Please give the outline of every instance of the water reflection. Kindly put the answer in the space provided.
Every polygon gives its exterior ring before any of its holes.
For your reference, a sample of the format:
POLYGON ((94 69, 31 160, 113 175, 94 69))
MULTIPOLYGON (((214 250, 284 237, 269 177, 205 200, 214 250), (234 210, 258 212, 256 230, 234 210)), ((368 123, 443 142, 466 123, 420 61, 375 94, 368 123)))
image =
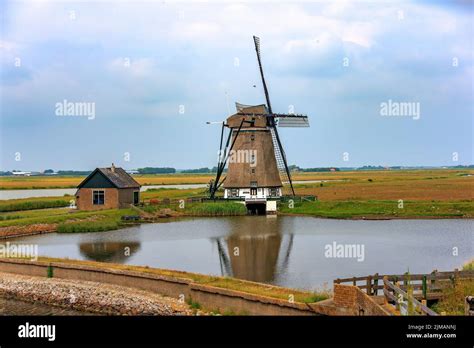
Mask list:
POLYGON ((38 245, 40 255, 54 257, 112 262, 186 271, 205 274, 230 276, 282 286, 306 289, 320 288, 326 283, 331 284, 334 279, 379 273, 396 274, 405 272, 409 268, 412 273, 430 273, 433 269, 452 270, 472 258, 474 234, 473 220, 402 220, 380 221, 318 219, 309 217, 280 216, 273 218, 262 216, 239 216, 218 218, 187 218, 168 223, 145 224, 115 231, 78 234, 46 234, 17 238, 9 242, 38 245), (364 244, 365 258, 362 263, 353 258, 329 258, 325 256, 325 246, 334 243, 343 244, 364 244), (460 245, 458 256, 453 257, 452 248, 460 245), (126 247, 130 248, 130 257, 125 256, 126 247), (233 253, 237 246, 238 254, 233 253))
POLYGON ((293 241, 293 234, 282 234, 282 224, 281 219, 274 217, 269 217, 265 218, 254 218, 246 219, 246 224, 242 226, 242 220, 237 223, 230 223, 229 229, 230 233, 224 238, 214 238, 218 250, 221 272, 222 276, 230 276, 251 281, 272 283, 276 280, 275 277, 284 273, 287 269, 293 241))
POLYGON ((135 253, 140 249, 140 242, 108 242, 100 241, 98 242, 83 242, 79 244, 79 249, 81 254, 85 259, 94 261, 105 262, 124 263, 128 257, 132 256, 135 253))

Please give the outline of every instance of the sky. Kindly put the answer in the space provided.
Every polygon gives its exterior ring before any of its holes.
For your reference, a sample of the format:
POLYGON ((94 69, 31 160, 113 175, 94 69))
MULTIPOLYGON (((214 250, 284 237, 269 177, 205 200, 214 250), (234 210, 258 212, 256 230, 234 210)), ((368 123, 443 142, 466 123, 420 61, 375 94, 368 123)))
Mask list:
POLYGON ((115 164, 131 170, 147 166, 184 169, 216 166, 221 126, 205 122, 223 120, 235 110, 234 103, 260 104, 265 102, 252 37, 259 35, 264 69, 274 112, 286 113, 292 111, 309 115, 310 128, 279 128, 289 164, 305 167, 351 167, 367 165, 397 166, 464 165, 473 164, 473 80, 473 1, 304 1, 298 2, 264 1, 179 2, 159 1, 0 1, 1 30, 0 41, 0 136, 0 170, 91 169, 115 164), (66 101, 72 103, 86 102, 95 112, 86 114, 74 109, 71 115, 57 108, 66 101), (398 116, 392 106, 412 105, 398 116), (393 112, 387 116, 380 110, 389 103, 393 112))

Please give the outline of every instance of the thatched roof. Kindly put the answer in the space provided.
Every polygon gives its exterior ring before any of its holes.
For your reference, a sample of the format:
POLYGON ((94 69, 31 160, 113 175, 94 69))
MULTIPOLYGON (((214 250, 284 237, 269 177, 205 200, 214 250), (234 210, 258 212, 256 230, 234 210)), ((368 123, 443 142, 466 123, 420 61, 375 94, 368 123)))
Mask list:
POLYGON ((247 122, 242 124, 242 128, 249 128, 253 127, 262 128, 266 127, 267 123, 266 116, 263 116, 268 113, 267 109, 265 105, 249 106, 245 106, 241 104, 238 104, 237 109, 237 113, 227 118, 227 123, 228 127, 233 128, 237 128, 240 126, 242 119, 249 121, 255 121, 253 126, 247 122), (255 114, 257 115, 250 115, 255 114))
POLYGON ((140 188, 141 185, 136 181, 135 181, 131 175, 126 172, 123 168, 113 166, 111 167, 101 168, 97 168, 77 186, 79 188, 83 187, 91 178, 99 173, 103 175, 112 185, 119 189, 124 188, 140 188))

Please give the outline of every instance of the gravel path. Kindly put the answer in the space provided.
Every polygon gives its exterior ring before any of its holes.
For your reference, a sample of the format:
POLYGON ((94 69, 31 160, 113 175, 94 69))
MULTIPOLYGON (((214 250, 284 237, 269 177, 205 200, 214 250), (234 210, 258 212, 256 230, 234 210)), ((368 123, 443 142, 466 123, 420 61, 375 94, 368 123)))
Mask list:
POLYGON ((199 315, 204 313, 194 311, 185 303, 180 303, 177 299, 166 297, 150 292, 115 285, 84 281, 26 276, 0 272, 0 297, 12 298, 25 301, 45 304, 87 312, 115 315, 199 315))

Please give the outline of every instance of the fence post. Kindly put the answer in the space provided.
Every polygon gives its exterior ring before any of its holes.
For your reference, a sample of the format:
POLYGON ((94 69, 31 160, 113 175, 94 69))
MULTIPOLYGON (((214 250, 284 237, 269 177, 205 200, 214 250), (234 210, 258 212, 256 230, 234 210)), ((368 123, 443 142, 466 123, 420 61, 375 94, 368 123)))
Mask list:
MULTIPOLYGON (((394 294, 396 299, 395 302, 396 306, 396 310, 400 312, 401 308, 401 306, 399 300, 399 293, 398 295, 395 291, 394 294)), ((398 280, 397 280, 394 285, 396 285, 394 286, 400 289, 400 285, 398 280)), ((403 298, 402 299, 403 301, 403 298)))
POLYGON ((370 276, 367 276, 366 281, 366 291, 367 295, 371 296, 372 294, 372 276, 368 275, 370 276))
POLYGON ((426 301, 427 297, 427 279, 426 275, 423 275, 422 278, 422 295, 424 300, 426 301))
POLYGON ((375 273, 374 278, 374 295, 377 296, 378 294, 378 282, 379 274, 377 273, 375 273))
POLYGON ((388 301, 386 293, 389 291, 387 284, 386 286, 386 281, 388 281, 388 277, 385 275, 383 278, 384 299, 384 303, 387 304, 388 304, 388 301))
MULTIPOLYGON (((427 306, 427 301, 426 299, 422 299, 421 301, 422 305, 427 307, 428 305, 427 306)), ((425 312, 420 309, 421 310, 421 314, 427 315, 429 314, 425 312)))
POLYGON ((353 277, 353 285, 356 286, 356 277, 353 277))

